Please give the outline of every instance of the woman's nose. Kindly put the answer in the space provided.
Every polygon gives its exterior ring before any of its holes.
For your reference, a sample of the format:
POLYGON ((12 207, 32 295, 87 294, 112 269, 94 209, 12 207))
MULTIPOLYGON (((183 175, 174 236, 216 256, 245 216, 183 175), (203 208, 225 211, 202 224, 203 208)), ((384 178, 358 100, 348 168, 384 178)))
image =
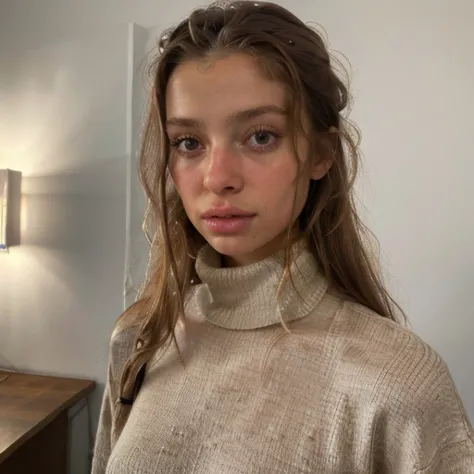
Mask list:
POLYGON ((218 195, 225 193, 237 193, 242 189, 244 181, 242 176, 240 158, 236 152, 226 147, 221 146, 214 149, 209 153, 208 162, 205 173, 204 180, 204 186, 211 192, 218 195))

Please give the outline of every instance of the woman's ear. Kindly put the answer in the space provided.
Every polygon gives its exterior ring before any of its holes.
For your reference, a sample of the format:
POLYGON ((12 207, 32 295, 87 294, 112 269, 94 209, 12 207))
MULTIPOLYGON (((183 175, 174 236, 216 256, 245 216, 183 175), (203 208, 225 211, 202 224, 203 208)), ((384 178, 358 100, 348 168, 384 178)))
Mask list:
POLYGON ((311 179, 315 180, 319 180, 323 178, 328 172, 333 164, 333 160, 327 159, 325 160, 320 160, 316 163, 313 164, 311 168, 311 179))
POLYGON ((333 164, 335 155, 338 145, 338 130, 334 127, 330 127, 327 132, 322 135, 320 147, 323 152, 317 157, 316 157, 311 167, 311 179, 316 180, 322 179, 330 170, 333 164))

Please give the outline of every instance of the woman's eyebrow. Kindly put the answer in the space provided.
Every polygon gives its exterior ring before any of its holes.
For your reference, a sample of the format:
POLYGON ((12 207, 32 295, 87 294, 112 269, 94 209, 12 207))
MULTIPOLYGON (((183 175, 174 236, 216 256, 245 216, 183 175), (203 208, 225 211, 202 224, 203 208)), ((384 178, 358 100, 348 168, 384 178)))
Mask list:
POLYGON ((283 115, 287 115, 287 111, 279 106, 273 105, 266 105, 239 111, 234 113, 226 120, 229 122, 233 122, 242 123, 254 118, 256 118, 262 115, 271 114, 283 115))
MULTIPOLYGON (((239 124, 266 114, 270 114, 287 115, 287 111, 279 106, 273 105, 266 105, 238 111, 233 113, 225 120, 226 124, 236 123, 239 124)), ((200 119, 185 117, 171 117, 166 122, 166 127, 175 126, 191 128, 204 128, 204 122, 200 119)))

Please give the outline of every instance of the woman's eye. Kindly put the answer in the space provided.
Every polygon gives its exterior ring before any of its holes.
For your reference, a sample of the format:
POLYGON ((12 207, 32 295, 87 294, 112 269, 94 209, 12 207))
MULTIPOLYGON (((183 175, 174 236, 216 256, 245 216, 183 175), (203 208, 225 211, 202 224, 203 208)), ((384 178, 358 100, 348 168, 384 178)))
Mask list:
POLYGON ((199 146, 199 142, 196 139, 192 138, 186 138, 181 140, 178 146, 179 146, 181 150, 189 152, 195 151, 199 146))
POLYGON ((261 145, 267 145, 271 139, 271 134, 268 132, 262 131, 254 134, 254 136, 256 144, 261 145))
POLYGON ((261 149, 265 149, 272 148, 275 144, 276 140, 280 137, 274 132, 265 130, 261 130, 253 133, 250 137, 249 142, 250 140, 250 145, 258 150, 261 149))
POLYGON ((198 140, 192 137, 183 137, 174 140, 170 140, 171 147, 177 149, 178 152, 183 153, 191 153, 199 149, 200 144, 198 140))

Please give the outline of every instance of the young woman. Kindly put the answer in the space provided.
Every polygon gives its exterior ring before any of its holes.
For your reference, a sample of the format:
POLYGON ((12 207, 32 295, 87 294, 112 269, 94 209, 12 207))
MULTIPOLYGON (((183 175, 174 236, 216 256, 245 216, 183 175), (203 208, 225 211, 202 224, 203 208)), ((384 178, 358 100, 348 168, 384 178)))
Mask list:
POLYGON ((408 329, 382 283, 363 238, 363 228, 352 201, 351 190, 358 159, 357 142, 341 114, 348 103, 348 91, 333 70, 326 46, 318 34, 282 7, 273 4, 238 1, 197 10, 161 38, 158 57, 152 65, 153 85, 139 168, 149 201, 148 221, 154 226, 148 277, 139 301, 120 318, 112 337, 109 370, 93 461, 93 474, 366 473, 474 473, 474 434, 448 371, 440 356, 408 329))

